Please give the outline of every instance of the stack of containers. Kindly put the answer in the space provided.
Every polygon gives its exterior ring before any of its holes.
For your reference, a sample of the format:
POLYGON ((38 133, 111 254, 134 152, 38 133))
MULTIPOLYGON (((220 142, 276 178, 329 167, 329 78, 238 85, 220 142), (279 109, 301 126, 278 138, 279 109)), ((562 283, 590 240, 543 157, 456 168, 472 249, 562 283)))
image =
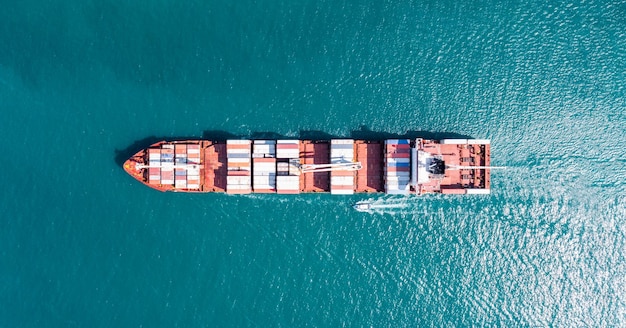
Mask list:
POLYGON ((161 185, 174 185, 174 144, 166 144, 162 145, 161 154, 161 185))
POLYGON ((187 185, 187 189, 196 189, 196 190, 200 188, 200 171, 199 167, 200 161, 200 144, 187 144, 186 149, 187 154, 186 163, 188 164, 186 173, 187 177, 186 183, 187 185), (199 165, 194 168, 189 166, 194 164, 199 165))
POLYGON ((283 160, 277 163, 276 189, 277 193, 286 194, 296 194, 300 192, 300 180, 299 171, 295 166, 289 163, 299 163, 300 147, 300 140, 277 140, 276 145, 276 157, 283 160))
POLYGON ((250 140, 227 140, 227 166, 228 170, 226 192, 232 194, 251 193, 251 144, 250 140))
MULTIPOLYGON (((354 140, 350 139, 336 139, 331 140, 330 151, 330 163, 334 164, 350 162, 354 162, 354 140)), ((333 170, 331 173, 331 177, 330 188, 331 194, 353 194, 355 186, 354 171, 342 170, 333 170)))
POLYGON ((270 140, 255 140, 254 142, 252 155, 253 159, 253 188, 255 192, 276 192, 276 141, 270 140))
POLYGON ((385 188, 387 194, 401 194, 405 195, 409 193, 410 177, 410 154, 411 152, 409 140, 405 139, 395 140, 396 139, 385 140, 386 155, 385 153, 385 188))
POLYGON ((278 158, 299 159, 299 148, 300 140, 276 140, 276 157, 278 158))
POLYGON ((175 144, 175 163, 177 167, 175 169, 175 187, 178 189, 187 189, 187 171, 184 167, 187 163, 187 144, 175 144))
POLYGON ((297 194, 300 192, 299 183, 299 175, 276 175, 276 189, 277 193, 282 194, 297 194))
POLYGON ((160 170, 161 162, 161 149, 155 148, 148 148, 148 159, 149 163, 148 174, 148 183, 152 185, 156 185, 160 184, 161 180, 161 168, 160 170))

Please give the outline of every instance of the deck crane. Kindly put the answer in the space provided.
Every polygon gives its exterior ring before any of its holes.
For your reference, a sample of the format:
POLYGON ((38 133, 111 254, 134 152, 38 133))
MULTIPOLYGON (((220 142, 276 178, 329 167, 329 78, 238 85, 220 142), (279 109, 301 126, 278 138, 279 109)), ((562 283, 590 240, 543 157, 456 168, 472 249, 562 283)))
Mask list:
POLYGON ((355 171, 359 170, 363 167, 360 162, 346 162, 344 163, 322 164, 300 164, 299 166, 301 173, 323 172, 334 171, 355 171))

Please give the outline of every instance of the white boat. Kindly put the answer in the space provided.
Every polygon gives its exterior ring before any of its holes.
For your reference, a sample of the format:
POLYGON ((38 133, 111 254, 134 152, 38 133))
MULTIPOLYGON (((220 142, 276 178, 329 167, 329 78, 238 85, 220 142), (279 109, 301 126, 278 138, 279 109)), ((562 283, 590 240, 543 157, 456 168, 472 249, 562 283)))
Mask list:
POLYGON ((368 212, 368 213, 372 212, 372 202, 368 201, 360 201, 353 205, 353 207, 354 209, 360 212, 368 212))

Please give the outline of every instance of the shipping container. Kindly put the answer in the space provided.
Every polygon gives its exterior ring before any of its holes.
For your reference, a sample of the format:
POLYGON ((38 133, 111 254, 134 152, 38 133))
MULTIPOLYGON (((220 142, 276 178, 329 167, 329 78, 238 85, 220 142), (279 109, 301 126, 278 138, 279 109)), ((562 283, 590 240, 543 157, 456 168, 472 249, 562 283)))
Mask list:
POLYGON ((276 140, 276 158, 299 158, 300 154, 300 149, 299 151, 300 144, 300 140, 276 140))
POLYGON ((299 183, 299 176, 292 176, 286 175, 284 176, 276 176, 276 188, 278 193, 299 193, 300 188, 299 183))
MULTIPOLYGON (((355 171, 343 170, 333 170, 330 175, 330 188, 331 194, 353 194, 355 186, 355 171)), ((350 139, 332 139, 330 147, 330 163, 334 164, 354 162, 354 140, 350 139)))
POLYGON ((253 173, 256 175, 267 175, 271 173, 274 174, 276 173, 276 167, 275 163, 259 163, 255 162, 253 166, 253 173))
POLYGON ((256 192, 276 192, 276 176, 274 172, 270 175, 253 175, 253 190, 256 192))
POLYGON ((160 149, 150 149, 148 154, 148 158, 150 162, 155 161, 160 162, 161 154, 160 149))
POLYGON ((186 154, 182 155, 178 155, 177 153, 175 160, 175 163, 178 164, 186 164, 187 162, 187 156, 186 154))
POLYGON ((159 167, 151 167, 147 170, 149 171, 149 175, 153 176, 158 175, 160 175, 160 171, 161 171, 159 167))
POLYGON ((195 168, 191 167, 188 167, 186 171, 186 173, 187 175, 196 176, 200 175, 200 171, 199 167, 195 168))
POLYGON ((252 157, 257 158, 272 158, 276 157, 276 141, 272 140, 254 140, 253 151, 252 157))
POLYGON ((246 185, 250 186, 251 178, 250 176, 249 176, 248 176, 229 175, 228 177, 227 175, 227 185, 246 185))
POLYGON ((246 139, 230 139, 226 141, 227 146, 236 145, 250 145, 251 141, 246 139))
POLYGON ((175 153, 178 154, 186 154, 187 152, 187 145, 185 144, 176 144, 175 147, 175 153))
POLYGON ((248 148, 242 149, 244 148, 228 148, 227 151, 227 157, 249 157, 250 151, 250 149, 248 148))

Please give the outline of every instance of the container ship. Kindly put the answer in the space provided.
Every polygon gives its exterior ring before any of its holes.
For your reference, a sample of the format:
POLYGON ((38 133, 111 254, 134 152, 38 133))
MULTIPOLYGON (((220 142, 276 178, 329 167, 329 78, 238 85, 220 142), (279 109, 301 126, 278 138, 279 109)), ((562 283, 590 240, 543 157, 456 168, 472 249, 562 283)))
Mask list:
POLYGON ((125 171, 137 180, 149 187, 161 191, 206 193, 217 192, 232 194, 265 193, 290 194, 328 192, 332 194, 379 193, 407 195, 412 194, 420 195, 430 193, 453 194, 490 194, 490 140, 454 139, 432 140, 417 138, 412 139, 365 140, 343 139, 319 140, 186 140, 157 142, 131 156, 124 164, 125 171))

